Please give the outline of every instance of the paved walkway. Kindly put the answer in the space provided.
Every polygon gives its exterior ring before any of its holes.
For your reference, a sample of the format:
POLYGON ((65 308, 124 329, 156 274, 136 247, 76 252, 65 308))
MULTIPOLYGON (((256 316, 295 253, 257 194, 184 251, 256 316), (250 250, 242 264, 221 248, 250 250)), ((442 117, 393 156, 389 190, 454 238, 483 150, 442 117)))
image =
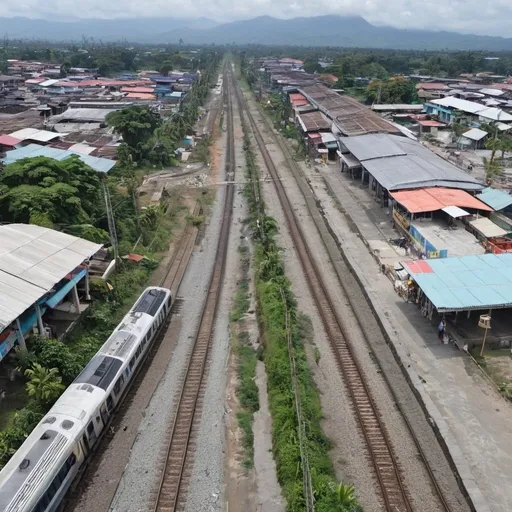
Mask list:
POLYGON ((390 218, 370 196, 368 192, 332 166, 320 168, 320 172, 337 198, 344 215, 333 205, 327 192, 321 192, 319 187, 314 190, 321 201, 332 229, 340 240, 349 263, 362 283, 375 311, 395 346, 398 355, 444 439, 466 488, 478 512, 512 512, 512 486, 509 481, 512 470, 512 445, 509 434, 512 426, 512 406, 495 392, 469 358, 449 345, 440 345, 436 335, 436 329, 422 316, 415 305, 406 303, 395 293, 389 280, 381 274, 375 256, 381 256, 388 263, 404 258, 386 240, 398 237, 391 227, 390 218))

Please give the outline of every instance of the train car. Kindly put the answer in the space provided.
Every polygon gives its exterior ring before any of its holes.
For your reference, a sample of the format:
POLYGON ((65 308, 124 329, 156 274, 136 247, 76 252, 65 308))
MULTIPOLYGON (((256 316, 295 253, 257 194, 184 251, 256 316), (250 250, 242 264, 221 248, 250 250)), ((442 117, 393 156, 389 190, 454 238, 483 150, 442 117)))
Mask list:
POLYGON ((97 353, 36 427, 0 473, 0 510, 4 512, 55 512, 69 487, 108 424, 117 405, 121 402, 130 383, 170 311, 172 300, 170 289, 151 287, 145 290, 131 309, 97 353))

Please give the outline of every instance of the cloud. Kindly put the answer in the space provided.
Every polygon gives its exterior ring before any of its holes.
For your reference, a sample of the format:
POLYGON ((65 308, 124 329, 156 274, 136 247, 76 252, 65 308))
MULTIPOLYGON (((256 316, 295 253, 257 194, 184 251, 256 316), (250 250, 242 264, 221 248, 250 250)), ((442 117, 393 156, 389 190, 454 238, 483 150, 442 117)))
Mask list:
POLYGON ((22 0, 2 0, 2 16, 20 16, 36 18, 68 20, 79 18, 129 18, 158 17, 189 18, 206 17, 222 21, 228 21, 264 15, 286 18, 301 16, 315 16, 323 14, 360 15, 373 24, 413 29, 446 30, 484 35, 500 35, 506 37, 510 36, 510 26, 512 26, 512 0, 495 0, 486 3, 479 0, 264 0, 169 0, 151 0, 143 2, 139 0, 118 0, 114 3, 101 0, 84 0, 78 4, 75 0, 22 0))

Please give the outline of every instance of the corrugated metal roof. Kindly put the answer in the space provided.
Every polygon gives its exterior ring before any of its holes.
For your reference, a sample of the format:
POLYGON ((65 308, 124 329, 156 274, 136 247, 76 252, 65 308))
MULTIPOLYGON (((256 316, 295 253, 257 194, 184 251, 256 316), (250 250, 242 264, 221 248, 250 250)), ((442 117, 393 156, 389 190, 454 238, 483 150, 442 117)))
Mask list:
POLYGON ((369 161, 364 163, 364 166, 384 188, 390 191, 396 190, 411 189, 436 186, 478 191, 484 186, 463 171, 455 170, 442 160, 433 164, 418 156, 408 156, 406 157, 394 157, 369 161))
POLYGON ((308 100, 331 119, 332 119, 338 131, 345 136, 353 136, 379 132, 398 133, 397 128, 373 111, 353 98, 344 95, 340 95, 331 89, 322 84, 316 84, 312 85, 304 85, 299 90, 308 100))
POLYGON ((476 196, 477 198, 497 211, 502 210, 506 208, 512 204, 512 195, 502 190, 490 188, 485 188, 481 193, 476 196))
POLYGON ((419 267, 418 262, 405 261, 403 265, 440 313, 461 310, 480 310, 512 307, 512 253, 498 255, 490 254, 465 256, 456 258, 430 259, 421 262, 423 266, 419 267))
POLYGON ((2 160, 6 165, 17 161, 24 158, 31 158, 41 156, 55 159, 56 160, 61 161, 74 155, 76 155, 85 163, 97 171, 102 172, 107 172, 115 166, 116 162, 112 160, 100 157, 94 157, 73 151, 70 149, 67 150, 34 144, 29 144, 27 146, 7 152, 5 157, 2 160))
POLYGON ((22 142, 21 140, 16 138, 9 135, 0 135, 0 145, 10 146, 14 146, 22 142))
POLYGON ((349 145, 358 153, 353 156, 364 158, 363 165, 383 187, 390 191, 395 190, 429 187, 440 187, 457 188, 467 190, 481 190, 485 187, 473 177, 437 155, 416 141, 403 137, 387 134, 371 134, 362 136, 344 138, 340 139, 341 144, 349 145))
POLYGON ((353 156, 362 162, 369 160, 394 156, 405 155, 408 153, 397 144, 396 137, 390 136, 386 134, 369 134, 365 135, 343 138, 341 142, 353 156))
POLYGON ((484 217, 471 221, 469 224, 485 238, 500 237, 507 235, 507 231, 497 225, 488 218, 484 217))
POLYGON ((53 125, 61 121, 102 122, 104 121, 108 114, 114 110, 119 110, 120 108, 113 107, 108 109, 102 108, 70 108, 63 113, 52 117, 51 121, 53 125))
POLYGON ((473 128, 468 131, 464 133, 463 132, 463 137, 467 138, 474 141, 479 141, 488 135, 489 134, 485 131, 477 128, 473 128))
POLYGON ((417 90, 418 89, 431 90, 444 90, 449 88, 446 84, 442 83, 427 82, 423 82, 416 85, 417 90))
POLYGON ((147 100, 155 100, 156 98, 157 97, 153 94, 144 93, 128 92, 126 96, 126 98, 132 99, 147 100))
POLYGON ((102 246, 73 236, 49 229, 33 225, 20 224, 0 225, 0 332, 48 292, 69 273, 99 250, 102 246))
POLYGON ((416 213, 436 211, 448 207, 455 206, 488 211, 493 210, 489 206, 480 201, 463 190, 459 190, 452 188, 429 188, 414 190, 406 190, 395 192, 391 192, 391 196, 411 213, 416 213))
POLYGON ((45 130, 41 130, 32 128, 25 128, 11 133, 9 135, 21 141, 28 140, 35 140, 41 142, 47 142, 53 139, 60 137, 61 134, 45 130))
POLYGON ((433 120, 417 120, 418 124, 425 127, 443 127, 447 125, 444 123, 433 120))
POLYGON ((307 132, 310 131, 327 130, 331 127, 331 123, 327 119, 322 113, 318 111, 313 111, 315 112, 303 113, 297 116, 303 130, 307 132))
POLYGON ((96 148, 93 146, 88 146, 90 145, 80 143, 76 143, 69 146, 68 150, 77 153, 85 155, 90 155, 96 148))
POLYGON ((509 114, 500 109, 493 107, 487 107, 478 103, 450 96, 444 98, 430 101, 432 104, 456 109, 496 121, 512 121, 512 115, 509 114))
POLYGON ((479 92, 486 95, 493 96, 497 96, 495 97, 502 96, 504 93, 504 91, 498 89, 484 88, 479 91, 479 92))
POLYGON ((372 110, 379 111, 401 111, 399 110, 408 111, 416 111, 421 112, 424 107, 422 104, 376 104, 372 106, 372 110))

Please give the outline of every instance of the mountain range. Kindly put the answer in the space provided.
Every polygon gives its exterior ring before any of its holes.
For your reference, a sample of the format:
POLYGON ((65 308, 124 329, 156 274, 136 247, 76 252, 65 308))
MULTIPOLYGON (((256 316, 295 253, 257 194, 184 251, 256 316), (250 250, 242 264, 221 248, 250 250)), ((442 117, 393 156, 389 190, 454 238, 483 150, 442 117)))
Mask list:
POLYGON ((278 19, 267 16, 221 24, 207 18, 191 19, 163 18, 101 20, 88 19, 69 22, 40 20, 24 18, 0 18, 0 34, 12 38, 58 40, 80 40, 82 36, 107 41, 125 40, 142 43, 177 43, 181 40, 186 44, 232 44, 292 45, 427 50, 482 50, 489 51, 512 50, 512 38, 481 36, 444 31, 411 30, 372 25, 362 17, 327 15, 309 18, 278 19))

